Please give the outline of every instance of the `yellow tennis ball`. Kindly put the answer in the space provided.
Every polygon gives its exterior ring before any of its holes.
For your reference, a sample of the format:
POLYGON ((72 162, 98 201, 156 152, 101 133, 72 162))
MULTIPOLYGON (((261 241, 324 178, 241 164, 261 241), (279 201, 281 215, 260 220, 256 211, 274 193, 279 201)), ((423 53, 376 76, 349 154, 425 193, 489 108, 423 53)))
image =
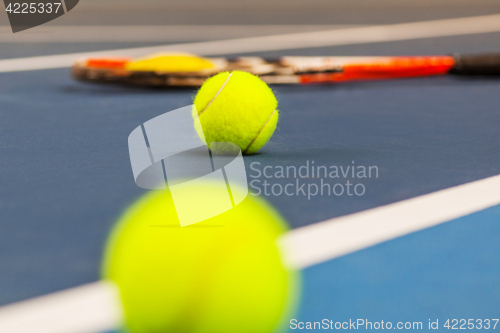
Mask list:
POLYGON ((229 142, 237 144, 245 155, 255 153, 267 143, 275 131, 279 115, 277 108, 278 103, 271 89, 258 77, 246 72, 234 71, 220 73, 207 80, 200 89, 195 98, 194 103, 196 108, 193 112, 193 117, 199 117, 201 128, 197 128, 198 133, 211 149, 218 151, 212 143, 219 142, 229 142))
MULTIPOLYGON (((284 331, 297 301, 299 277, 298 272, 283 267, 275 240, 287 230, 285 222, 269 205, 255 197, 249 197, 232 209, 218 216, 190 226, 180 228, 170 191, 155 191, 147 194, 125 212, 113 230, 106 249, 103 270, 103 278, 113 280, 119 287, 126 318, 126 332, 137 333, 267 333, 284 331)), ((204 188, 193 188, 209 194, 211 185, 207 184, 204 188)))

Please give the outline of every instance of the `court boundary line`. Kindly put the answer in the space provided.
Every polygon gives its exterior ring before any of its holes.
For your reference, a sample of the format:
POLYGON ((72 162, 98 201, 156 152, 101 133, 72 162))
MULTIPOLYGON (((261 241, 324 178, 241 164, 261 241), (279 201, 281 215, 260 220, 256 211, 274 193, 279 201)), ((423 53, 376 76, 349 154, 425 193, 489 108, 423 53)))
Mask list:
POLYGON ((0 309, 0 332, 5 333, 92 333, 112 331, 119 327, 123 317, 123 313, 119 301, 119 292, 113 284, 101 281, 61 291, 5 306, 0 309))
POLYGON ((317 223, 292 230, 278 241, 283 257, 283 261, 290 267, 302 269, 397 238, 444 223, 452 221, 456 219, 500 204, 500 175, 457 186, 383 206, 317 223))
POLYGON ((75 53, 56 55, 20 58, 0 60, 0 73, 60 68, 70 67, 77 58, 93 56, 118 56, 139 57, 158 52, 167 51, 178 51, 189 52, 204 56, 296 49, 359 44, 454 36, 496 32, 500 32, 500 14, 491 15, 396 24, 370 26, 322 31, 247 38, 234 39, 204 42, 166 45, 161 46, 119 49, 104 51, 75 53))
POLYGON ((336 24, 322 25, 318 24, 296 25, 283 25, 161 25, 115 25, 111 26, 99 25, 46 25, 40 26, 33 30, 26 30, 19 33, 13 34, 10 26, 0 26, 0 43, 37 43, 83 43, 93 42, 100 43, 127 42, 138 43, 143 42, 166 43, 197 42, 230 39, 268 36, 273 35, 323 31, 359 27, 363 25, 345 24, 336 24))

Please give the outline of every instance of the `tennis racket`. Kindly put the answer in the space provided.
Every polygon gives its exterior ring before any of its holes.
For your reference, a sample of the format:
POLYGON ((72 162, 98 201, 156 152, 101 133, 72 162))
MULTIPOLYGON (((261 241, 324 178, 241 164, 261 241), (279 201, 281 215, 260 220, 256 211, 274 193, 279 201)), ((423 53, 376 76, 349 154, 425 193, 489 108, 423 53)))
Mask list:
POLYGON ((276 59, 266 59, 258 57, 242 57, 233 59, 219 58, 205 58, 213 63, 215 67, 196 71, 181 71, 127 70, 127 65, 135 60, 126 58, 95 58, 83 59, 75 63, 72 69, 72 76, 78 80, 96 82, 110 82, 155 87, 166 87, 201 86, 207 78, 219 72, 237 70, 246 71, 260 76, 262 80, 269 84, 318 84, 419 77, 442 75, 489 76, 500 76, 500 54, 461 55, 457 54, 449 56, 397 56, 357 57, 291 57, 287 56, 276 59))

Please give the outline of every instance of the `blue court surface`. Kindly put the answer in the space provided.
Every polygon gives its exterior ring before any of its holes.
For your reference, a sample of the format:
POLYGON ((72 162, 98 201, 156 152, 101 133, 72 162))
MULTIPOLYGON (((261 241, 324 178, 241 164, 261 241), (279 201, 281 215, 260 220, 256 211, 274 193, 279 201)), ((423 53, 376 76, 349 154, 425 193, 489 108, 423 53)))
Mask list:
MULTIPOLYGON (((363 320, 356 328, 367 329, 366 322, 379 323, 384 320, 386 329, 389 321, 395 329, 399 322, 417 329, 414 323, 422 323, 424 329, 428 328, 429 321, 434 322, 438 320, 440 329, 445 330, 446 320, 467 319, 496 318, 498 311, 498 271, 499 251, 495 239, 499 237, 500 205, 459 219, 348 255, 344 257, 306 269, 304 273, 304 286, 302 307, 297 316, 298 321, 312 321, 321 322, 324 318, 340 323, 363 320)), ((460 327, 463 322, 455 326, 460 327)))
MULTIPOLYGON (((497 77, 435 77, 325 85, 293 86, 277 85, 272 87, 279 101, 280 120, 273 138, 258 154, 244 158, 250 187, 279 211, 297 234, 322 221, 331 224, 353 214, 370 211, 449 189, 448 206, 433 206, 430 198, 425 209, 442 213, 433 225, 423 226, 351 251, 302 264, 302 287, 299 307, 293 318, 289 318, 289 331, 354 330, 381 329, 429 330, 430 322, 442 331, 473 325, 469 329, 500 330, 500 237, 500 186, 491 191, 492 195, 454 193, 455 187, 487 179, 486 185, 499 186, 500 165, 500 81, 497 77), (283 178, 275 176, 280 167, 308 170, 308 175, 283 178), (341 170, 337 178, 310 172, 321 166, 341 170), (343 193, 337 194, 314 192, 326 183, 343 193), (371 169, 365 177, 344 170, 371 169), (473 202, 465 212, 454 214, 469 201, 473 202), (292 195, 282 193, 288 184, 292 195)), ((146 192, 134 184, 127 145, 128 134, 140 124, 166 112, 192 104, 196 89, 152 89, 115 85, 94 85, 73 80, 66 65, 50 69, 2 71, 0 78, 0 305, 6 305, 99 281, 102 253, 109 231, 124 210, 146 192)), ((250 51, 209 53, 213 56, 241 55, 271 57, 286 55, 410 55, 500 52, 500 24, 498 30, 409 39, 250 51)), ((500 8, 494 1, 481 5, 457 8, 450 14, 440 7, 419 8, 414 14, 400 8, 401 16, 376 11, 374 18, 343 7, 347 14, 336 23, 323 16, 317 24, 367 26, 499 14, 500 8)), ((0 49, 0 68, 7 59, 162 45, 169 43, 141 42, 2 42, 0 49)), ((288 24, 289 12, 300 13, 300 7, 291 7, 276 24, 288 24)), ((301 25, 312 25, 315 12, 306 12, 301 25)), ((395 215, 400 224, 405 224, 405 215, 395 215)), ((150 25, 166 24, 157 18, 150 25)), ((244 24, 270 24, 250 20, 244 24)), ((90 10, 80 14, 87 20, 90 10)), ((23 59, 23 66, 31 64, 29 59, 23 59)), ((71 13, 77 18, 78 7, 71 13)))

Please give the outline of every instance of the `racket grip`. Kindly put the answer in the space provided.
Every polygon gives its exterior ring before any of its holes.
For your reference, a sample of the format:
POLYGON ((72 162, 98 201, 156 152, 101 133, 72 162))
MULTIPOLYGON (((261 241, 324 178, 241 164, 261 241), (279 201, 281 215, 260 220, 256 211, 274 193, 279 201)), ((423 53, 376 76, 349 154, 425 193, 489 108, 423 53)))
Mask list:
POLYGON ((454 67, 450 70, 449 74, 460 75, 465 75, 472 76, 476 75, 487 76, 500 76, 500 54, 483 54, 481 55, 453 55, 455 62, 454 67))

